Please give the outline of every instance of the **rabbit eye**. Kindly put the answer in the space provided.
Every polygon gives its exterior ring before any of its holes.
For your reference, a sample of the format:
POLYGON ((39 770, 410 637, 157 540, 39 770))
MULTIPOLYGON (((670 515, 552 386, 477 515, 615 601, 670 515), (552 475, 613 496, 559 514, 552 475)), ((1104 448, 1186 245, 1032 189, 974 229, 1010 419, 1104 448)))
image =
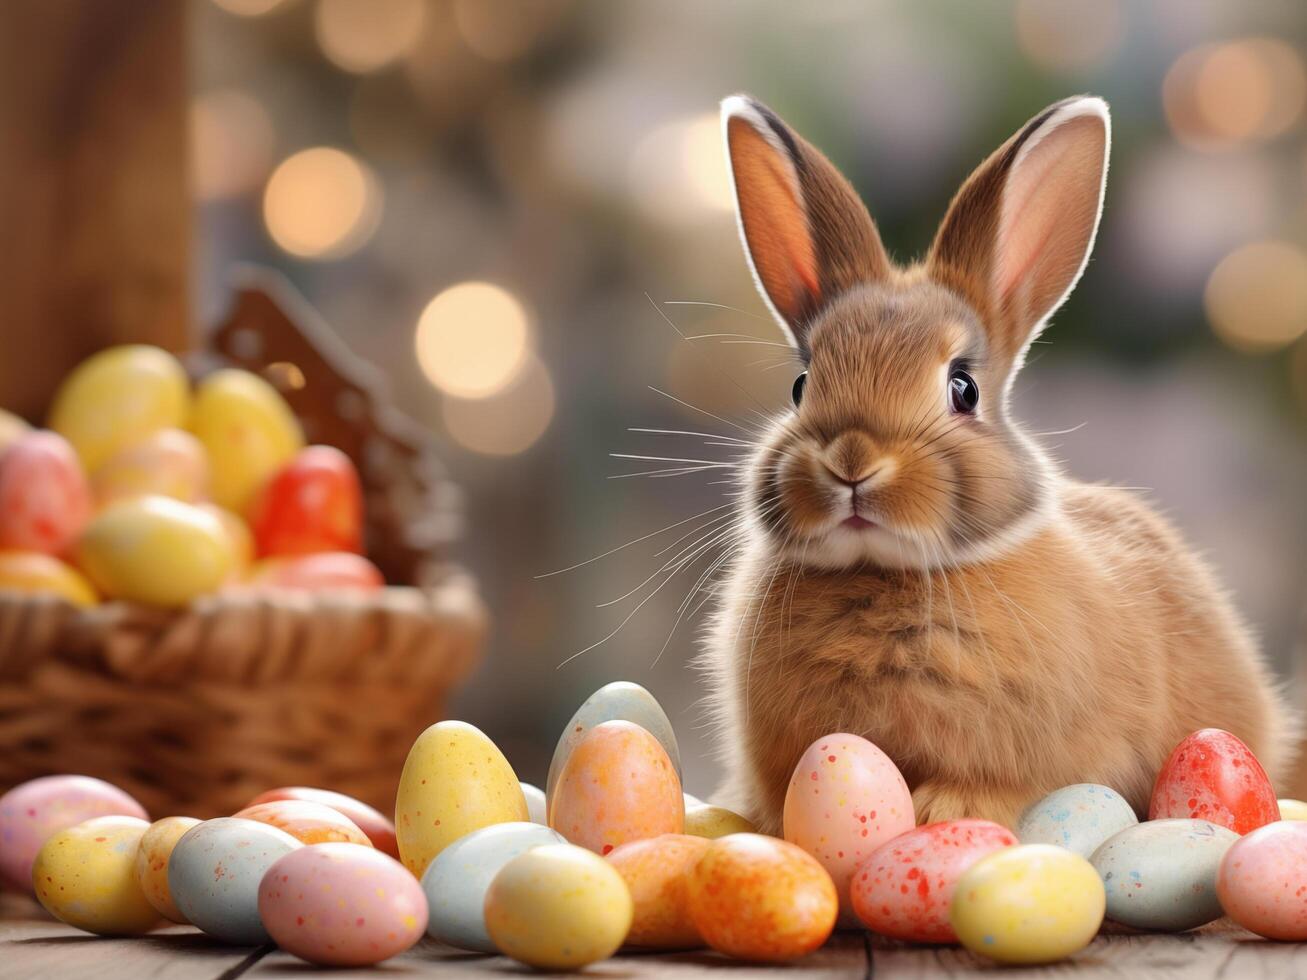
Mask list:
POLYGON ((796 408, 801 402, 806 385, 807 375, 806 371, 796 377, 792 390, 792 399, 796 408))
POLYGON ((963 370, 956 369, 951 372, 949 379, 949 392, 950 406, 955 413, 964 414, 970 414, 975 411, 980 395, 978 387, 973 378, 963 370))

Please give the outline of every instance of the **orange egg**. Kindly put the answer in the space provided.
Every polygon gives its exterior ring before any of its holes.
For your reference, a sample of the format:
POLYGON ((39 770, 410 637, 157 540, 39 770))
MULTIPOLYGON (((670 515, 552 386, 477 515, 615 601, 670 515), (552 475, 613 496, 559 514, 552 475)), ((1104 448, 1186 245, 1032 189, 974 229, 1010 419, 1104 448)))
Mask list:
POLYGON ((97 505, 104 506, 117 500, 144 495, 161 495, 191 503, 202 500, 208 492, 209 480, 208 460, 204 447, 191 433, 175 428, 165 428, 157 431, 111 456, 92 473, 91 484, 97 505))
POLYGON ((371 841, 356 824, 342 813, 324 804, 302 800, 281 800, 248 806, 232 816, 260 822, 280 829, 304 844, 335 842, 353 843, 371 846, 371 841))
POLYGON ((634 905, 634 918, 626 940, 627 945, 646 948, 689 949, 704 945, 702 936, 690 918, 687 905, 688 876, 711 843, 706 838, 675 834, 667 834, 655 838, 630 842, 613 850, 606 858, 622 876, 629 888, 634 905))
POLYGON ((71 445, 60 435, 47 431, 33 431, 14 440, 0 458, 0 548, 42 552, 57 555, 67 551, 90 518, 92 510, 91 492, 79 460, 71 445))
POLYGON ((393 822, 374 808, 359 800, 341 793, 330 790, 298 786, 276 788, 260 794, 249 802, 248 806, 284 800, 301 800, 325 805, 339 812, 355 823, 368 838, 374 847, 394 857, 398 857, 395 828, 393 822))
POLYGON ((821 946, 833 930, 839 910, 837 892, 830 876, 817 860, 797 846, 775 838, 746 833, 729 835, 712 841, 690 875, 687 894, 690 917, 710 946, 731 956, 758 961, 783 961, 803 956, 821 946))
POLYGON ((338 590, 371 592, 384 587, 384 579, 375 565, 362 556, 344 552, 331 552, 292 558, 272 558, 255 563, 246 582, 247 586, 254 589, 308 591, 329 591, 338 590))
POLYGON ((550 825, 570 842, 605 856, 620 844, 670 833, 682 834, 684 826, 684 803, 680 783, 669 756, 657 739, 642 727, 626 721, 608 721, 593 728, 572 751, 560 775, 550 814, 550 825))
POLYGON ((248 513, 260 556, 284 556, 331 552, 361 552, 362 546, 363 508, 359 476, 349 457, 334 447, 317 445, 303 449, 271 479, 258 495, 248 513))

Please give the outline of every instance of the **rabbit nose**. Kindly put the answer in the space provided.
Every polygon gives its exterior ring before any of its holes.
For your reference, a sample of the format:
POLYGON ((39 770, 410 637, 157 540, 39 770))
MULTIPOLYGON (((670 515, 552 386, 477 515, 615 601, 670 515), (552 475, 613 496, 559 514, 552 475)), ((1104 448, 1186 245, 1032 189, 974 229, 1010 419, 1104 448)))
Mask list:
POLYGON ((854 474, 839 471, 828 464, 823 464, 828 473, 838 482, 854 489, 863 483, 876 477, 884 467, 884 460, 877 460, 854 474))

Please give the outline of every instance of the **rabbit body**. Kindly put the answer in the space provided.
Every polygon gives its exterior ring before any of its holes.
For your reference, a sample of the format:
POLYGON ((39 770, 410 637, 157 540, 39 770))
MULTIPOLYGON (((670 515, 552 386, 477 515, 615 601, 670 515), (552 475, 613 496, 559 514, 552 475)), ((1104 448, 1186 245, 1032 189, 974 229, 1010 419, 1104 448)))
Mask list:
POLYGON ((1094 98, 1067 99, 1036 117, 981 165, 958 193, 927 258, 906 270, 889 261, 866 209, 828 160, 757 102, 737 96, 722 106, 744 246, 764 297, 807 371, 795 390, 796 404, 756 445, 741 495, 742 541, 720 584, 702 655, 728 777, 715 799, 778 834, 786 790, 797 759, 814 740, 836 731, 863 735, 891 756, 911 787, 918 823, 974 816, 1012 826, 1024 807, 1048 792, 1076 781, 1109 784, 1145 815, 1153 781, 1176 743, 1199 727, 1225 728, 1246 742, 1275 778, 1289 765, 1295 729, 1252 639, 1210 571, 1168 523, 1128 490, 1072 482, 1008 414, 1008 392, 1028 346, 1071 289, 1087 261, 1100 215, 1110 131, 1106 105, 1094 98))

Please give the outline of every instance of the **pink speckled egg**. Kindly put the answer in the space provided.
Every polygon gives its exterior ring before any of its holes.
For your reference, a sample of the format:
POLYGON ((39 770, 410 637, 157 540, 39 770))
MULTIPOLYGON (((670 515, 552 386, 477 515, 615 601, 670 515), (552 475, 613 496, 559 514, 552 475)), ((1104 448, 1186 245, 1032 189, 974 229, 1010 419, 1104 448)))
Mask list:
POLYGON ((1307 939, 1307 823, 1296 821, 1278 821, 1256 829, 1233 843, 1227 851, 1219 867, 1216 886, 1222 907, 1235 922, 1253 932, 1271 939, 1300 942, 1307 939))
POLYGON ((850 883, 855 871, 880 845, 914 827, 914 812, 910 792, 901 774, 892 761, 875 744, 854 734, 836 733, 817 740, 804 752, 793 774, 786 795, 783 812, 783 837, 813 855, 832 876, 846 920, 851 912, 850 883))
POLYGON ((0 797, 0 876, 9 884, 25 891, 32 888, 32 864, 44 841, 56 832, 96 817, 112 815, 130 816, 148 821, 148 815, 140 804, 121 789, 96 778, 77 775, 58 775, 38 778, 18 785, 0 797))
POLYGON ((377 963, 410 948, 424 934, 428 917, 426 898, 418 881, 398 862, 374 848, 345 843, 331 843, 302 848, 283 856, 266 871, 259 888, 259 913, 269 934, 280 947, 309 962, 333 966, 359 966, 377 963))
POLYGON ((605 856, 622 843, 684 832, 684 802, 680 782, 668 753, 652 734, 631 722, 614 720, 597 725, 582 738, 568 758, 559 777, 551 805, 550 825, 570 842, 605 856))
POLYGON ((853 911, 870 930, 898 939, 934 943, 954 943, 958 941, 948 915, 956 882, 974 862, 994 851, 1019 843, 1015 835, 1002 825, 979 819, 961 819, 930 824, 910 830, 881 845, 855 872, 850 888, 853 911))
POLYGON ((92 498, 90 488, 74 449, 62 436, 49 431, 33 431, 11 444, 0 459, 0 548, 35 551, 58 555, 67 551, 92 514, 92 498))
POLYGON ((1247 745, 1230 732, 1210 727, 1193 733, 1179 743, 1159 773, 1150 802, 1148 819, 1185 818, 1206 820, 1242 835, 1280 818, 1276 794, 1264 769, 1247 745))

